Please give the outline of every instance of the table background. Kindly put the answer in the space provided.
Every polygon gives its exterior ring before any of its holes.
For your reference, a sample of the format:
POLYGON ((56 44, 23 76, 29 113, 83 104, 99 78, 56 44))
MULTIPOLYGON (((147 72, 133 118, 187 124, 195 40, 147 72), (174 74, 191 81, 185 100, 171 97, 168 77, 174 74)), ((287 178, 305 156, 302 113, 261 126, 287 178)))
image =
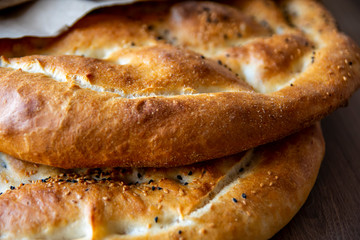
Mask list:
MULTIPOLYGON (((324 160, 321 167, 317 181, 304 206, 287 226, 271 239, 276 240, 289 239, 293 240, 322 239, 360 239, 360 90, 350 99, 348 107, 339 109, 322 121, 322 127, 326 144, 326 152, 324 160)), ((349 35, 360 45, 360 0, 323 0, 323 2, 336 18, 339 24, 341 30, 349 35)))

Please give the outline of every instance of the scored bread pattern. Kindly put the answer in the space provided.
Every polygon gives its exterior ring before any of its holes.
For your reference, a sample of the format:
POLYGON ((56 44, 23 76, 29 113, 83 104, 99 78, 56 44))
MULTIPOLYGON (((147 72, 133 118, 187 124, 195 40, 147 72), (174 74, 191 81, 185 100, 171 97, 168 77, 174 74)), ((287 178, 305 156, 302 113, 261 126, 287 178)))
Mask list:
MULTIPOLYGON (((167 169, 125 168, 81 169, 67 170, 29 163, 21 161, 4 154, 1 155, 0 185, 0 195, 14 195, 21 199, 22 194, 27 194, 33 185, 50 190, 46 193, 50 199, 54 195, 53 188, 62 190, 59 202, 64 201, 72 203, 77 212, 79 207, 86 210, 93 204, 99 204, 91 197, 99 193, 100 202, 108 202, 117 207, 123 206, 128 208, 147 207, 146 214, 140 211, 137 221, 133 220, 125 226, 120 223, 129 221, 133 213, 125 214, 109 221, 118 221, 113 228, 109 227, 107 234, 132 235, 140 235, 150 231, 154 232, 161 231, 180 225, 192 225, 192 221, 183 217, 199 214, 214 197, 220 198, 222 189, 229 186, 235 179, 239 179, 246 175, 247 171, 256 166, 258 161, 253 155, 253 150, 223 159, 214 160, 204 164, 167 169), (171 202, 175 198, 180 198, 180 202, 171 202), (69 199, 60 200, 64 196, 69 199), (139 215, 144 216, 142 220, 139 215)), ((73 230, 71 238, 90 236, 93 230, 97 228, 95 223, 91 221, 91 217, 80 211, 77 219, 67 219, 76 222, 63 227, 61 223, 53 229, 52 236, 73 230), (82 230, 74 229, 80 226, 82 230)), ((0 226, 6 230, 17 227, 18 220, 13 219, 14 226, 5 226, 0 217, 0 226)), ((22 200, 15 200, 14 205, 21 204, 22 200)), ((2 235, 0 230, 0 236, 5 238, 10 236, 2 235)), ((33 208, 38 204, 32 203, 33 208)), ((98 221, 105 221, 99 217, 98 221)), ((42 237, 41 232, 37 237, 42 237)), ((100 224, 108 224, 106 221, 100 224)), ((5 204, 3 200, 0 205, 5 204)))
POLYGON ((166 96, 203 93, 251 90, 244 81, 252 86, 256 92, 268 93, 279 90, 294 81, 299 74, 305 71, 311 64, 313 52, 321 46, 321 40, 312 39, 300 29, 292 28, 280 9, 271 2, 256 1, 256 3, 235 7, 221 6, 217 3, 180 3, 168 9, 153 10, 156 13, 150 13, 146 10, 147 15, 135 21, 130 17, 135 14, 126 8, 115 15, 96 15, 87 17, 75 25, 76 30, 71 30, 63 36, 39 50, 30 49, 21 54, 72 55, 68 57, 37 56, 15 59, 2 59, 1 66, 36 73, 42 73, 60 82, 71 82, 83 88, 91 89, 95 91, 116 93, 122 97, 166 96), (258 4, 268 4, 268 10, 259 18, 255 11, 258 4), (73 66, 74 62, 94 67, 81 71, 73 66), (92 60, 72 56, 75 55, 100 59, 106 62, 92 60), (184 47, 195 52, 180 50, 176 47, 184 47), (106 79, 102 79, 102 74, 106 75, 106 79))

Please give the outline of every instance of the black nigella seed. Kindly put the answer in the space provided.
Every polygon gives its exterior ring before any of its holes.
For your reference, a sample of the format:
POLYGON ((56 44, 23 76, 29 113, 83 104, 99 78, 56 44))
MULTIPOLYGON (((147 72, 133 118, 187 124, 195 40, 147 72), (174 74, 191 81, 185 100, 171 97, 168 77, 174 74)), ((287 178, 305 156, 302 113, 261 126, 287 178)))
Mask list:
POLYGON ((185 182, 184 184, 185 186, 188 185, 188 182, 185 182))
POLYGON ((180 234, 182 234, 182 231, 180 230, 177 232, 180 234))
POLYGON ((192 171, 189 171, 188 175, 191 176, 193 174, 192 171))
POLYGON ((0 192, 0 196, 1 195, 4 193, 0 192))
POLYGON ((244 193, 242 193, 242 198, 246 199, 247 197, 248 196, 244 193))
POLYGON ((203 10, 208 12, 209 10, 210 12, 210 8, 208 7, 203 7, 203 10))
POLYGON ((233 202, 236 203, 238 202, 236 198, 232 198, 233 202))
POLYGON ((161 36, 157 36, 156 39, 159 40, 163 40, 163 37, 161 36))
POLYGON ((142 176, 140 173, 137 173, 137 177, 140 179, 142 176))
POLYGON ((351 60, 349 63, 349 65, 352 65, 353 64, 351 60))
POLYGON ((155 223, 159 222, 158 221, 158 219, 157 215, 154 219, 155 223))
POLYGON ((97 175, 94 177, 99 178, 100 178, 100 175, 97 175))
POLYGON ((205 58, 202 54, 201 57, 202 59, 206 59, 205 58))
POLYGON ((85 188, 85 191, 89 191, 88 187, 86 190, 85 188))
POLYGON ((162 190, 164 188, 158 187, 158 190, 162 190))
POLYGON ((45 183, 46 181, 46 179, 40 179, 42 180, 40 181, 45 183))
POLYGON ((1 162, 1 167, 6 169, 7 167, 6 163, 5 162, 1 162))
POLYGON ((153 31, 154 27, 153 25, 149 25, 148 24, 147 29, 151 31, 152 29, 153 31))
POLYGON ((155 186, 152 186, 152 191, 153 191, 157 188, 155 186))
POLYGON ((177 175, 177 179, 180 180, 182 180, 182 176, 181 175, 177 175))
POLYGON ((67 179, 66 182, 71 182, 71 180, 67 179))
POLYGON ((244 168, 240 168, 239 171, 239 172, 243 172, 244 170, 244 168))
POLYGON ((151 180, 153 179, 149 180, 148 184, 150 184, 155 181, 151 180))
POLYGON ((10 189, 13 190, 16 188, 14 186, 10 186, 10 189))
POLYGON ((72 180, 72 183, 77 183, 79 181, 75 180, 72 180))
POLYGON ((135 43, 133 42, 131 42, 131 46, 135 46, 135 43))
POLYGON ((222 61, 220 60, 218 60, 218 64, 221 65, 222 65, 222 61))

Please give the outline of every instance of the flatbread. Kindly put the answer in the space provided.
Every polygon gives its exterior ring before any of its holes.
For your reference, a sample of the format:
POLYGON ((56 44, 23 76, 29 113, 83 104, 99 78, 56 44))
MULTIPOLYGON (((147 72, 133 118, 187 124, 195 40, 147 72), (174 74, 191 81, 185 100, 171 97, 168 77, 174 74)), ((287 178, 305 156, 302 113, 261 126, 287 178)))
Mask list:
POLYGON ((315 181, 324 153, 324 142, 319 124, 278 142, 262 146, 236 155, 183 167, 171 168, 116 168, 67 170, 24 162, 2 154, 0 173, 0 207, 0 239, 7 239, 268 239, 288 223, 304 203, 315 181))

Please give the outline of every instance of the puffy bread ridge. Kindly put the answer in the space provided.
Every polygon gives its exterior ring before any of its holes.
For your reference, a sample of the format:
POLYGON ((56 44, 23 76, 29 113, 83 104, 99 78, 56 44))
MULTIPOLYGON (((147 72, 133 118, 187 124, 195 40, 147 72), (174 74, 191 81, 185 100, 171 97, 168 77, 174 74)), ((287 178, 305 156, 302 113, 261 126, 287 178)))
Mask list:
POLYGON ((360 84, 360 50, 350 39, 337 31, 334 21, 328 12, 315 1, 292 0, 279 2, 249 1, 230 1, 225 4, 206 2, 161 3, 155 10, 153 3, 143 3, 120 8, 102 10, 86 17, 67 32, 57 38, 49 39, 30 38, 17 40, 4 40, 0 42, 0 49, 3 54, 0 71, 0 150, 17 158, 37 163, 65 168, 86 167, 166 167, 184 165, 233 154, 283 137, 306 127, 343 105, 360 84))
POLYGON ((39 238, 44 239, 107 239, 192 239, 221 239, 225 236, 229 239, 268 239, 284 226, 295 214, 305 201, 315 181, 324 152, 324 143, 319 124, 280 141, 259 147, 245 153, 193 165, 175 168, 140 168, 136 169, 126 168, 82 169, 66 170, 24 162, 5 155, 1 156, 0 186, 3 192, 0 196, 0 235, 2 239, 12 239, 16 238, 29 239, 39 238))

